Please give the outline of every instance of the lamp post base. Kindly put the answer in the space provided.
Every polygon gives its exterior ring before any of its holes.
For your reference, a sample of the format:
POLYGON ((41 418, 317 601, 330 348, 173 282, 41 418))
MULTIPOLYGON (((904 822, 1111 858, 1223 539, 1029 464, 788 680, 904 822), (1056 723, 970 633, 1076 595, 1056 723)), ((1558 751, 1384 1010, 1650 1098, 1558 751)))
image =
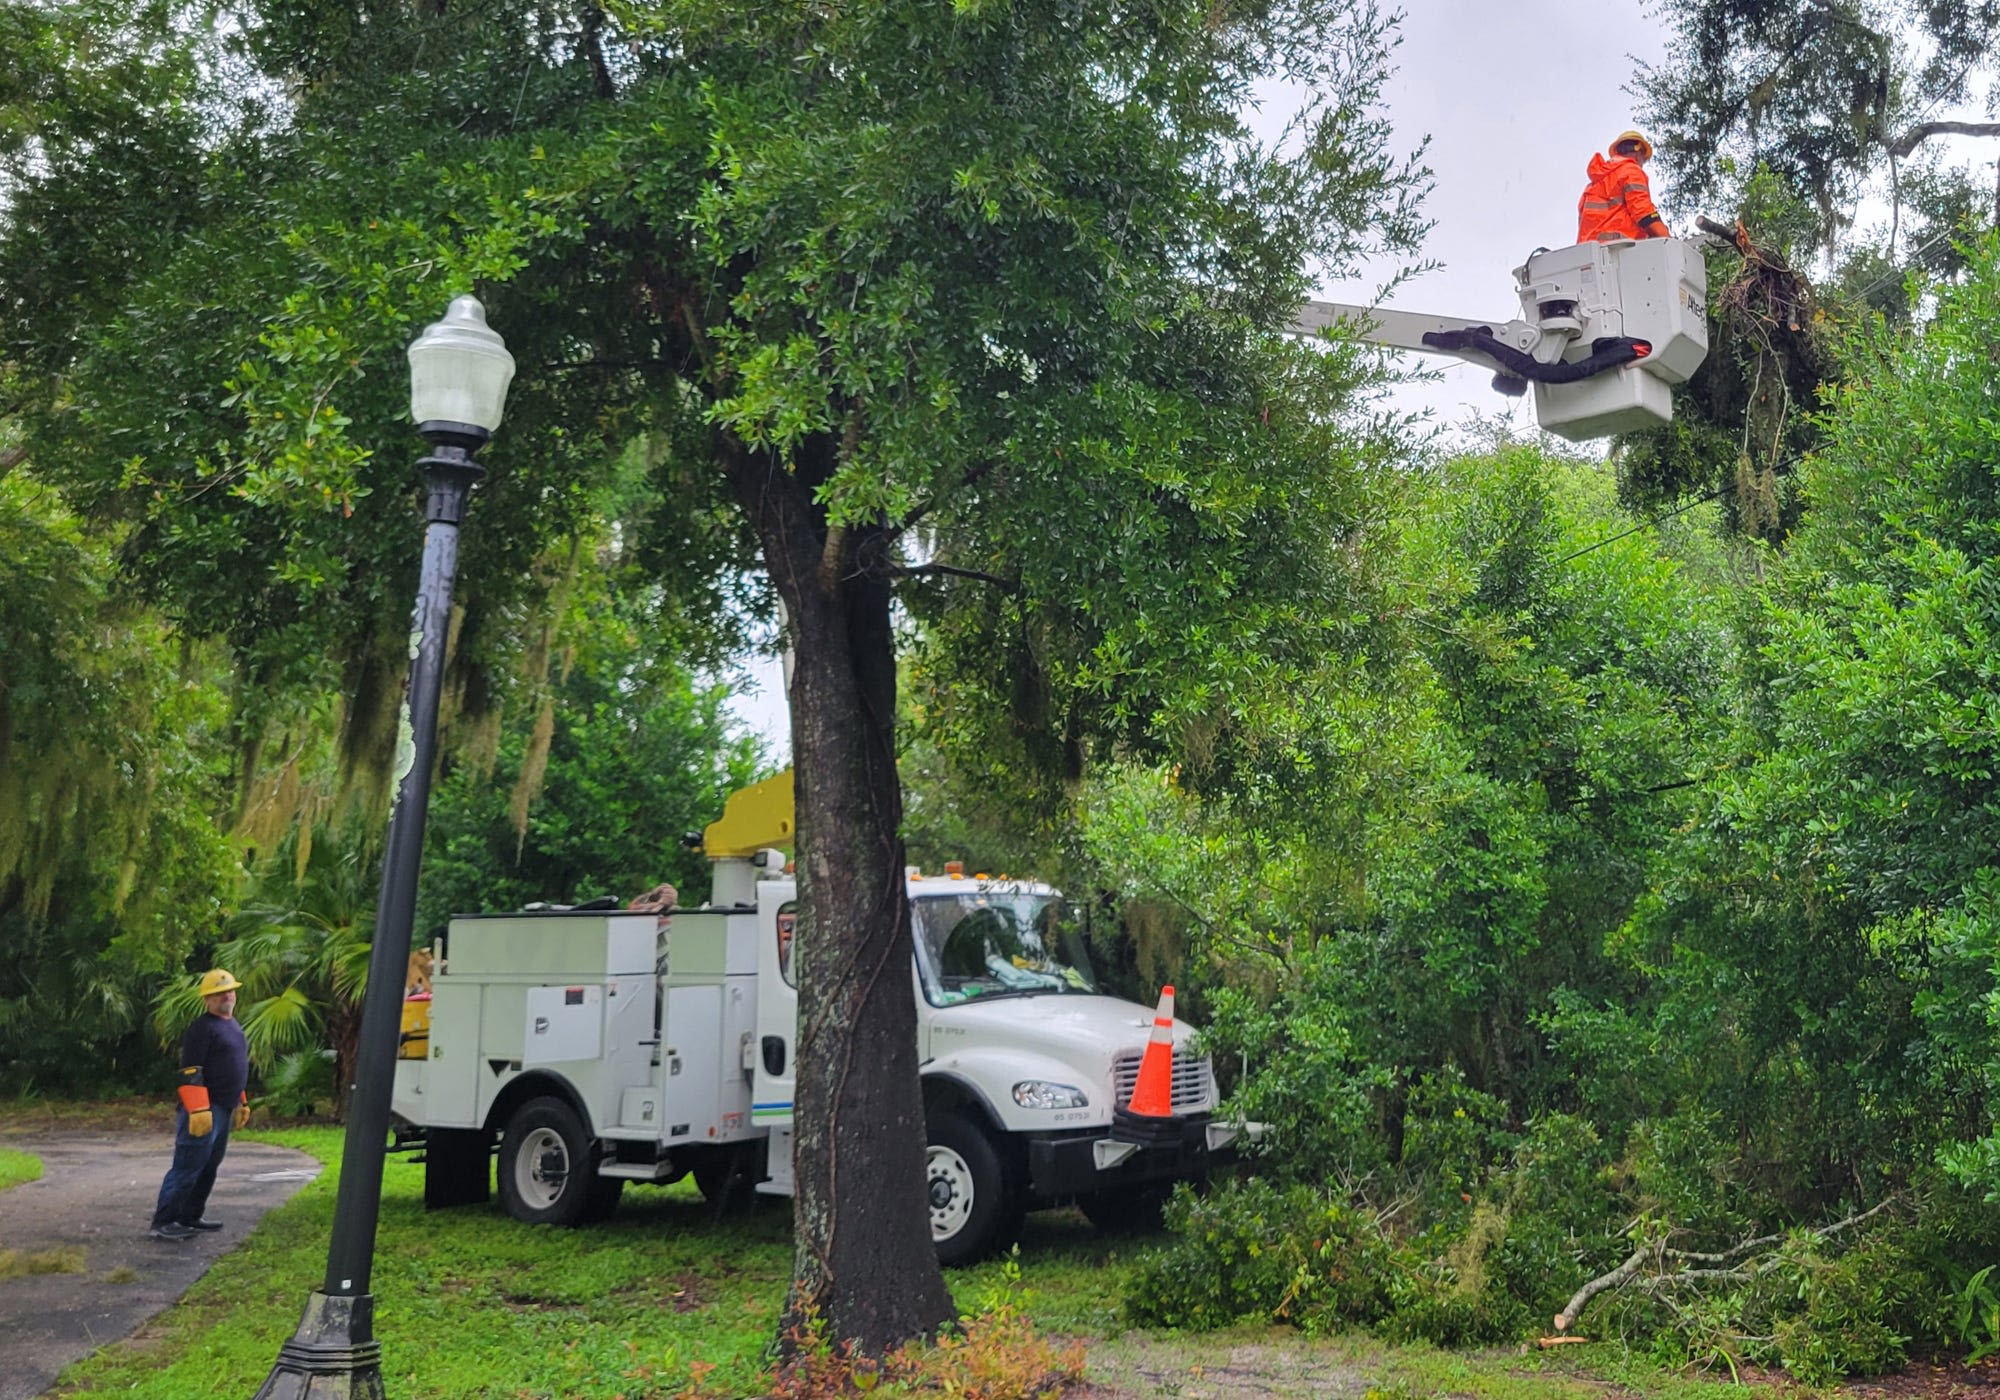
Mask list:
POLYGON ((385 1390, 380 1368, 380 1346, 372 1331, 373 1300, 370 1294, 338 1296, 315 1290, 309 1297, 303 1317, 293 1336, 282 1347, 275 1365, 256 1394, 255 1400, 384 1400, 385 1390))

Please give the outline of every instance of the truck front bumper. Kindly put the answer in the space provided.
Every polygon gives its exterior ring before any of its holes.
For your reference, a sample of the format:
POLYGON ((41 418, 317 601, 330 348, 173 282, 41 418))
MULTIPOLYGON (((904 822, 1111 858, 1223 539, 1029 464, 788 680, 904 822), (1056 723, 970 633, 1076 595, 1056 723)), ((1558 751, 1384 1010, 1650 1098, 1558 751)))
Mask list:
POLYGON ((1059 1200, 1094 1192, 1205 1177, 1213 1168, 1235 1162, 1238 1137, 1260 1137, 1263 1124, 1219 1124, 1207 1115, 1192 1115, 1164 1121, 1149 1134, 1150 1141, 1136 1144, 1100 1129, 1029 1137, 1026 1147, 1030 1190, 1041 1200, 1059 1200))

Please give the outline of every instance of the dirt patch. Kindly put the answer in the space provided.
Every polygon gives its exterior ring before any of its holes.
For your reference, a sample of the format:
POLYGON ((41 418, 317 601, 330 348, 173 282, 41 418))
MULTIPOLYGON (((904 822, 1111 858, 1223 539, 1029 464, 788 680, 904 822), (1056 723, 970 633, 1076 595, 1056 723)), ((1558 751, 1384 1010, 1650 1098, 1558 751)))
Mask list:
POLYGON ((516 1311, 550 1314, 580 1314, 584 1311, 583 1307, 575 1302, 527 1293, 505 1293, 499 1297, 510 1308, 516 1311))
POLYGON ((164 1114, 170 1115, 172 1099, 165 1094, 71 1103, 46 1100, 0 1100, 0 1132, 25 1134, 87 1129, 145 1131, 156 1129, 164 1114))
POLYGON ((1135 1332, 1091 1346, 1084 1388, 1077 1393, 1095 1400, 1252 1400, 1309 1395, 1330 1400, 1361 1400, 1370 1390, 1370 1377, 1348 1357, 1332 1355, 1292 1333, 1254 1342, 1149 1335, 1135 1332))
MULTIPOLYGON (((1543 1394, 1577 1400, 1616 1400, 1636 1394, 1628 1387, 1569 1369, 1569 1364, 1541 1371, 1513 1369, 1502 1356, 1480 1381, 1461 1374, 1449 1380, 1428 1362, 1412 1368, 1410 1354, 1356 1335, 1314 1340, 1278 1328, 1268 1332, 1181 1336, 1135 1332, 1091 1344, 1084 1384, 1067 1392, 1072 1400, 1264 1400, 1305 1395, 1341 1400, 1428 1400, 1432 1397, 1488 1394, 1487 1385, 1498 1382, 1506 1394, 1543 1394)), ((1745 1389, 1760 1396, 1853 1400, 2000 1400, 2000 1355, 1971 1366, 1951 1358, 1926 1359, 1892 1375, 1859 1379, 1828 1389, 1807 1388, 1778 1368, 1744 1367, 1740 1379, 1745 1389)), ((1438 1354, 1445 1371, 1454 1370, 1449 1354, 1438 1354)), ((1720 1384, 1730 1380, 1725 1372, 1708 1377, 1720 1384)), ((1582 1361, 1571 1352, 1565 1363, 1582 1361)))
POLYGON ((1969 1366, 1962 1361, 1943 1358, 1916 1362, 1897 1374, 1848 1382, 1843 1388, 1844 1394, 1876 1400, 1994 1400, 2000 1396, 2000 1355, 1969 1366))

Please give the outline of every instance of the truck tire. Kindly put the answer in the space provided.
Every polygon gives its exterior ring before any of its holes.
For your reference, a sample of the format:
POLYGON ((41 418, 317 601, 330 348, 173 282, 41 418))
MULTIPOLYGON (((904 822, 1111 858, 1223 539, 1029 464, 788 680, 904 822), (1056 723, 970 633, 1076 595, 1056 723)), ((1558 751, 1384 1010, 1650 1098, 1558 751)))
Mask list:
POLYGON ((932 1234, 939 1262, 947 1266, 977 1261, 1010 1241, 1018 1231, 1024 1211, 1023 1199, 994 1144, 978 1125, 947 1112, 929 1121, 926 1175, 932 1234))
POLYGON ((525 1223, 573 1226, 587 1219, 596 1178, 596 1152, 576 1112, 563 1099, 542 1096, 522 1103, 512 1114, 503 1133, 497 1173, 500 1199, 508 1214, 525 1223))
POLYGON ((1089 1193, 1079 1196, 1076 1204, 1094 1227, 1105 1234, 1129 1234, 1156 1231, 1162 1227, 1163 1207, 1172 1190, 1169 1186, 1144 1185, 1089 1193))

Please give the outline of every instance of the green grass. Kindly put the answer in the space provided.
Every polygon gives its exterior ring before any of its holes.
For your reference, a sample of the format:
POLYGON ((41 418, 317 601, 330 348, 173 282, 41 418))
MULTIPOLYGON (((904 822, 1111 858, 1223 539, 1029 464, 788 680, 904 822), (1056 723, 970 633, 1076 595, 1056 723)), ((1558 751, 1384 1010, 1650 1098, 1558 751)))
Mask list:
MULTIPOLYGON (((525 1229, 489 1207, 425 1213, 420 1166, 393 1157, 387 1167, 373 1286, 387 1391, 398 1400, 468 1397, 666 1397, 687 1385, 691 1361, 715 1363, 704 1387, 711 1393, 755 1394, 792 1263, 789 1214, 781 1201, 719 1221, 689 1185, 628 1191, 617 1216, 602 1226, 575 1231, 525 1229)), ((1127 1263, 1144 1241, 1106 1240, 1068 1212, 1031 1216, 1019 1258, 1033 1316, 1044 1329, 1093 1339, 1093 1374, 1131 1395, 1233 1394, 1178 1383, 1153 1389, 1163 1374, 1197 1378, 1247 1345, 1288 1365, 1340 1368, 1395 1398, 1437 1395, 1488 1397, 1650 1395, 1676 1400, 1748 1393, 1735 1387, 1675 1378, 1630 1362, 1609 1347, 1589 1358, 1510 1353, 1456 1354, 1353 1337, 1310 1339, 1278 1329, 1199 1336, 1126 1333, 1116 1302, 1127 1263)), ((134 1342, 115 1345, 65 1371, 57 1393, 190 1400, 255 1392, 323 1274, 336 1175, 331 1169, 278 1209, 134 1342)), ((342 1145, 336 1128, 253 1131, 245 1136, 299 1148, 335 1166, 342 1145)), ((970 1308, 1001 1282, 1001 1262, 948 1274, 960 1306, 970 1308)))
POLYGON ((40 1179, 43 1174, 42 1160, 32 1154, 0 1146, 0 1191, 40 1179))
POLYGON ((25 1253, 11 1249, 0 1250, 0 1279, 11 1279, 25 1276, 83 1272, 85 1267, 85 1250, 72 1247, 25 1253))

